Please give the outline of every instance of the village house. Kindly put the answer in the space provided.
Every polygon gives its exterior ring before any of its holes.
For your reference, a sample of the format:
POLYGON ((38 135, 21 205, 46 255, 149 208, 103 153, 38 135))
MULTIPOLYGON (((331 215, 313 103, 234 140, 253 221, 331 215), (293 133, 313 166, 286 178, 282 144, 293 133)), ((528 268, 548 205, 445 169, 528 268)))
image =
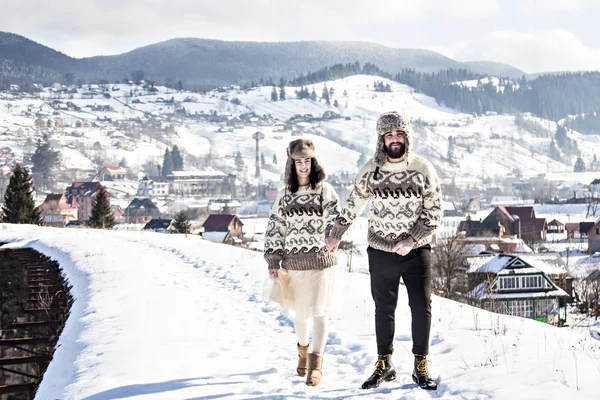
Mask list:
MULTIPOLYGON (((91 215, 94 200, 96 195, 103 186, 98 182, 74 182, 71 186, 66 189, 65 194, 67 197, 74 196, 79 206, 78 215, 78 219, 83 222, 87 221, 91 215)), ((110 200, 110 194, 106 193, 109 197, 110 200)))
POLYGON ((142 230, 147 231, 165 233, 176 233, 173 227, 173 219, 169 219, 153 218, 144 226, 142 230))
POLYGON ((204 230, 202 237, 207 240, 217 243, 224 243, 232 245, 239 245, 243 244, 244 238, 242 221, 235 215, 227 214, 210 214, 202 226, 204 230))
POLYGON ((134 198, 124 211, 124 215, 123 216, 125 223, 140 224, 146 224, 154 218, 159 217, 161 213, 159 208, 148 198, 134 198))
POLYGON ((537 218, 533 207, 529 206, 521 207, 497 206, 486 218, 481 221, 466 220, 461 222, 458 230, 466 232, 466 236, 478 236, 493 235, 502 237, 505 235, 514 235, 526 241, 538 242, 546 240, 547 223, 545 218, 537 218))
POLYGON ((169 192, 178 195, 190 195, 202 197, 206 197, 221 193, 225 186, 232 185, 235 177, 224 173, 215 169, 209 168, 204 170, 190 171, 173 171, 167 178, 169 182, 169 192))
POLYGON ((468 274, 470 291, 465 294, 465 300, 481 308, 497 313, 523 317, 560 325, 566 318, 566 303, 570 295, 555 283, 555 278, 566 287, 570 284, 572 289, 572 279, 568 280, 568 273, 559 261, 549 261, 531 256, 502 254, 497 254, 488 259, 482 258, 474 263, 471 259, 468 274))
POLYGON ((565 224, 555 219, 554 219, 548 223, 547 230, 548 233, 564 233, 565 231, 565 224))
POLYGON ((588 253, 593 254, 600 251, 600 219, 598 219, 588 231, 587 235, 588 239, 588 253))
POLYGON ((64 227, 71 221, 78 220, 78 211, 79 207, 74 196, 71 195, 68 197, 63 194, 49 194, 40 207, 43 221, 45 226, 64 227))
POLYGON ((120 166, 104 166, 100 171, 98 175, 100 181, 106 181, 121 180, 125 179, 126 169, 120 166))
POLYGON ((144 176, 140 183, 140 186, 138 191, 138 195, 148 197, 152 197, 165 196, 169 195, 169 189, 170 183, 165 177, 161 176, 151 176, 153 177, 144 176))

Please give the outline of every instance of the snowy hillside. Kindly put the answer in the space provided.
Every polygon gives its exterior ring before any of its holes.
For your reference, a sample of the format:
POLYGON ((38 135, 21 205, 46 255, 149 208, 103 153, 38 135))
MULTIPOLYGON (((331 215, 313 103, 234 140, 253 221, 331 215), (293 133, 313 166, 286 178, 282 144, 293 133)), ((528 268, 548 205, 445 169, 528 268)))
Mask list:
POLYGON ((37 399, 160 399, 221 398, 244 399, 256 398, 385 399, 393 398, 412 399, 592 399, 597 398, 600 369, 600 345, 585 332, 569 328, 557 328, 530 320, 492 314, 434 296, 430 364, 432 374, 440 383, 438 391, 430 394, 415 387, 410 378, 412 363, 409 312, 405 290, 401 288, 397 319, 394 362, 399 373, 397 380, 367 392, 358 388, 371 372, 375 361, 374 312, 367 275, 340 271, 341 302, 338 315, 332 321, 324 359, 322 387, 310 388, 295 373, 296 345, 291 316, 263 300, 262 291, 268 271, 260 253, 205 242, 197 236, 170 235, 134 232, 81 231, 0 224, 0 242, 12 242, 4 247, 31 247, 57 259, 73 287, 74 304, 54 357, 40 387, 37 399))
MULTIPOLYGON (((556 128, 556 123, 525 115, 531 127, 517 127, 514 116, 504 115, 475 116, 461 113, 437 104, 435 99, 416 92, 408 86, 373 76, 361 75, 307 86, 309 92, 315 91, 318 100, 296 99, 297 87, 286 87, 286 100, 271 101, 271 87, 259 87, 246 91, 234 88, 201 94, 178 91, 159 86, 154 93, 136 85, 109 85, 105 93, 98 86, 59 96, 55 91, 42 91, 37 98, 23 98, 7 94, 0 102, 0 147, 10 147, 16 158, 32 152, 34 140, 41 135, 34 126, 37 113, 43 121, 59 117, 65 128, 53 129, 52 142, 63 149, 62 168, 91 168, 98 159, 115 164, 125 157, 130 168, 137 171, 146 163, 160 164, 165 149, 176 144, 181 148, 190 167, 200 167, 209 153, 213 166, 251 181, 254 175, 255 145, 252 134, 259 131, 266 135, 260 146, 265 158, 264 179, 276 179, 282 174, 286 144, 296 135, 310 136, 317 141, 317 150, 329 172, 355 174, 360 153, 371 156, 375 145, 375 122, 380 112, 395 109, 408 115, 413 121, 416 132, 416 148, 418 152, 431 158, 441 175, 448 181, 479 183, 485 178, 494 180, 509 175, 533 176, 541 173, 573 171, 573 159, 562 164, 549 158, 551 137, 556 128), (171 129, 171 133, 155 135, 145 130, 133 134, 121 123, 151 123, 171 129), (390 85, 392 92, 375 92, 373 85, 376 80, 390 85), (239 150, 246 166, 243 172, 235 166, 235 154, 239 150), (253 112, 260 117, 239 122, 234 118, 253 112), (325 85, 331 97, 330 106, 320 98, 325 85), (325 112, 338 113, 340 118, 321 119, 325 112), (224 118, 219 122, 204 117, 215 114, 224 118), (298 117, 295 122, 285 125, 291 117, 298 117), (273 154, 279 163, 273 163, 273 154)), ((584 162, 588 165, 600 147, 600 137, 572 132, 569 137, 577 140, 584 162)), ((474 82, 456 83, 470 86, 474 82)))

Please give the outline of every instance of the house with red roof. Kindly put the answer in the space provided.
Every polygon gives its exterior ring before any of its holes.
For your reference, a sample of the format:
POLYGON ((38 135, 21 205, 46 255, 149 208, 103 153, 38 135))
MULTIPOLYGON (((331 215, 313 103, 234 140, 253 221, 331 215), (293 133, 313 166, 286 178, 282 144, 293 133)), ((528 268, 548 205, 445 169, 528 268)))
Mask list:
POLYGON ((66 197, 64 194, 49 194, 40 207, 43 221, 45 226, 64 227, 71 221, 78 219, 78 214, 79 206, 75 197, 71 195, 66 197))

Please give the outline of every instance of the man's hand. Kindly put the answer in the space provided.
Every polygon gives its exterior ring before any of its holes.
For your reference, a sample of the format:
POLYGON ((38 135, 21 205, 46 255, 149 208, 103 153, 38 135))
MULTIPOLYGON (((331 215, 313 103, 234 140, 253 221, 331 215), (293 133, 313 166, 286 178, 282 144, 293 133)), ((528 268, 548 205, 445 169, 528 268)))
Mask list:
POLYGON ((412 249, 415 244, 416 243, 412 237, 407 237, 409 238, 404 239, 399 242, 394 246, 393 251, 394 252, 402 256, 406 256, 412 249))
POLYGON ((339 244, 340 240, 332 237, 327 237, 325 243, 326 241, 326 246, 329 252, 334 252, 337 248, 339 244))
POLYGON ((270 269, 269 271, 269 275, 275 278, 279 277, 278 276, 278 270, 276 269, 270 269))

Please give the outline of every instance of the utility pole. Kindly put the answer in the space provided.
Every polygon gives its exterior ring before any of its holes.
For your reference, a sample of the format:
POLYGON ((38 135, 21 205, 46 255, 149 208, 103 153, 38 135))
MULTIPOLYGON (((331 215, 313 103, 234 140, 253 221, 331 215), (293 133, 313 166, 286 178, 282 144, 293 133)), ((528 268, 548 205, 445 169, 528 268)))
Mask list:
POLYGON ((264 133, 258 131, 253 134, 252 138, 256 140, 256 155, 255 166, 256 164, 255 173, 255 177, 257 180, 257 191, 256 196, 257 202, 260 201, 260 194, 261 178, 260 147, 260 143, 259 145, 260 140, 265 138, 264 133))

